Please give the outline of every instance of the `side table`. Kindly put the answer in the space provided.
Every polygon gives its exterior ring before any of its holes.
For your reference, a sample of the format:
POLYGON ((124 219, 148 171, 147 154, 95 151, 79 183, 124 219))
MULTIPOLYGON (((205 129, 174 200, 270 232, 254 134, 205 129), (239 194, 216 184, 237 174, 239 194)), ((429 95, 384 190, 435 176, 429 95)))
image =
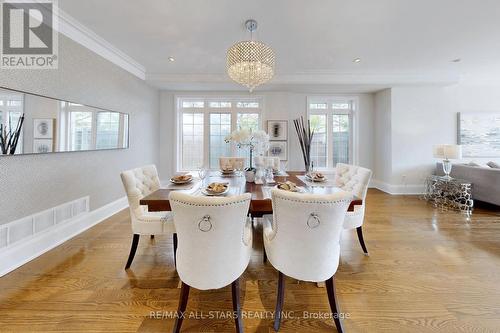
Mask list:
POLYGON ((423 197, 428 201, 434 204, 434 206, 443 209, 447 209, 449 208, 458 210, 463 213, 466 213, 469 217, 472 213, 473 208, 472 189, 472 183, 468 181, 460 179, 442 177, 441 176, 432 175, 426 178, 426 192, 423 197))

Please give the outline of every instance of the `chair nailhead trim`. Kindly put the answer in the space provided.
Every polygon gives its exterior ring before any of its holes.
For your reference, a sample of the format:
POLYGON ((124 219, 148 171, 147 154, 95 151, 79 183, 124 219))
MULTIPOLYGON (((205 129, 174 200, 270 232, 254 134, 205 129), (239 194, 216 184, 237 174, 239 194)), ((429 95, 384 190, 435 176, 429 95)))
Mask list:
POLYGON ((286 197, 276 196, 281 200, 285 200, 293 202, 303 203, 307 203, 326 204, 330 204, 345 203, 349 203, 352 201, 350 200, 344 200, 326 201, 317 201, 299 200, 287 198, 286 197))
POLYGON ((237 204, 245 203, 251 200, 247 200, 235 201, 229 203, 219 204, 193 204, 193 203, 176 200, 173 200, 171 201, 190 206, 201 207, 220 207, 229 206, 237 204))

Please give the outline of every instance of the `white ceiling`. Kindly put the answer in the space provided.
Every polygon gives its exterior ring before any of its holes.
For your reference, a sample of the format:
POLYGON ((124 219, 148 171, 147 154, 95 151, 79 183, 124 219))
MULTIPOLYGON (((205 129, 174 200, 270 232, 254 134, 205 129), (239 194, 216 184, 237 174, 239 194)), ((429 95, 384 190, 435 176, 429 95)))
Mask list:
POLYGON ((225 73, 225 51, 236 41, 249 38, 242 23, 249 18, 257 19, 259 26, 256 37, 273 47, 276 54, 276 78, 265 88, 274 89, 302 86, 356 86, 371 90, 399 84, 418 83, 444 84, 457 81, 460 75, 500 77, 500 0, 252 0, 150 0, 132 1, 110 0, 59 0, 59 6, 76 20, 145 67, 147 80, 157 87, 169 89, 240 89, 237 85, 230 82, 225 73), (357 57, 363 59, 359 64, 352 61, 357 57), (450 61, 457 58, 463 59, 458 64, 450 61), (168 56, 174 56, 175 62, 168 62, 168 56))

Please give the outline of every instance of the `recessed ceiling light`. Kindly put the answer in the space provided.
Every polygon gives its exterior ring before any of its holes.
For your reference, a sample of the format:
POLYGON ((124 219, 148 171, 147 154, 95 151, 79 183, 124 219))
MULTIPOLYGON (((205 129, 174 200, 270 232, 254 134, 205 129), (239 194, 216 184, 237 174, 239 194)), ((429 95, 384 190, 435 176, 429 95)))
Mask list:
POLYGON ((352 61, 356 63, 362 62, 361 61, 361 59, 360 58, 356 58, 352 61))
POLYGON ((461 58, 457 58, 450 61, 456 63, 461 62, 461 58))
POLYGON ((168 60, 171 62, 174 62, 175 60, 175 58, 170 56, 169 58, 168 56, 168 60))

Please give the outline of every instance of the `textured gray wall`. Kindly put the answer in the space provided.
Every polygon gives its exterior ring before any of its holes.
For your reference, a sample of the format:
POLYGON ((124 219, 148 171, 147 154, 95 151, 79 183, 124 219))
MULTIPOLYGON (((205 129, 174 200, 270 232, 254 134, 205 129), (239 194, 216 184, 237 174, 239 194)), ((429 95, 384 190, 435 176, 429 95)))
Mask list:
POLYGON ((21 90, 109 109, 130 114, 130 148, 126 150, 64 153, 7 157, 0 156, 0 225, 86 195, 90 195, 91 211, 125 195, 119 175, 120 171, 145 164, 158 163, 159 149, 159 91, 147 86, 144 82, 66 37, 59 35, 59 70, 0 70, 0 86, 21 90))

